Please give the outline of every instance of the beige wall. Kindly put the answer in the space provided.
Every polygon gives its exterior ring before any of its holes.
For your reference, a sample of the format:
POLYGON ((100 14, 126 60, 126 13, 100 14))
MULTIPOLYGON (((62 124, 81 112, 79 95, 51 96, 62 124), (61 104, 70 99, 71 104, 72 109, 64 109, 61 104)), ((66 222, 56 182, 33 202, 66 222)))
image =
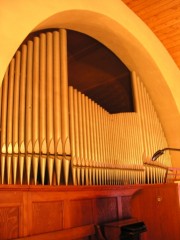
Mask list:
MULTIPOLYGON (((12 57, 23 40, 30 32, 43 28, 58 27, 71 29, 83 32, 97 39, 113 51, 127 66, 131 70, 136 71, 143 81, 150 95, 158 114, 166 135, 169 145, 173 147, 180 147, 180 98, 179 94, 180 88, 180 71, 162 45, 147 27, 119 0, 70 0, 66 1, 54 0, 18 0, 14 1, 10 0, 1 0, 0 17, 0 81, 2 81, 5 71, 12 57)), ((180 163, 175 161, 180 158, 179 153, 173 153, 174 159, 174 165, 179 165, 180 163)))

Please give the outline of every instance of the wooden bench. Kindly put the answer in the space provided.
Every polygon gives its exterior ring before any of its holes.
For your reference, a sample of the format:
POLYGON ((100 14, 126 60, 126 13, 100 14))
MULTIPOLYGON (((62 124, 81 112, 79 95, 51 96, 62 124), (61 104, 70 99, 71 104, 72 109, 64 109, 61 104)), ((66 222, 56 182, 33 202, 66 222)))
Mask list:
POLYGON ((96 240, 94 239, 100 240, 94 235, 96 234, 94 225, 92 224, 88 225, 87 225, 74 228, 60 230, 60 231, 45 233, 31 236, 20 238, 16 238, 16 240, 54 240, 74 240, 85 239, 96 240))
POLYGON ((104 234, 106 239, 111 240, 116 240, 120 239, 121 231, 121 227, 126 225, 139 222, 138 220, 134 218, 129 218, 131 219, 124 219, 107 223, 105 223, 102 225, 104 234))

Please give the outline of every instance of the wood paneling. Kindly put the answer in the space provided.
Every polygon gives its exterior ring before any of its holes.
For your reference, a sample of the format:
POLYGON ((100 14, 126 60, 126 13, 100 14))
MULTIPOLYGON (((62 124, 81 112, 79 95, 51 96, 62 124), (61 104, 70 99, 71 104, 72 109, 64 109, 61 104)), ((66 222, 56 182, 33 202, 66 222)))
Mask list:
POLYGON ((92 236, 92 240, 96 238, 93 238, 94 234, 95 236, 95 231, 94 226, 93 224, 89 225, 74 228, 61 230, 62 231, 57 231, 44 234, 37 235, 21 238, 16 239, 16 240, 20 239, 29 240, 66 240, 89 240, 89 236, 93 235, 92 236))
POLYGON ((61 230, 63 227, 63 202, 61 201, 57 202, 51 201, 49 202, 33 202, 32 205, 32 216, 33 214, 32 223, 32 234, 40 234, 40 233, 56 231, 61 230), (44 219, 47 221, 42 221, 42 219, 44 219))
POLYGON ((19 235, 19 208, 14 206, 4 207, 0 206, 0 239, 10 239, 17 238, 19 235))
POLYGON ((92 199, 83 199, 79 200, 74 200, 70 201, 69 206, 69 211, 71 214, 70 220, 72 228, 73 227, 77 227, 86 225, 91 224, 93 223, 93 219, 92 204, 92 199))
POLYGON ((123 186, 103 186, 79 187, 71 186, 65 187, 48 186, 50 187, 36 186, 27 186, 5 185, 1 185, 0 190, 0 240, 14 239, 18 239, 22 238, 27 239, 64 239, 68 240, 73 239, 86 239, 90 235, 94 235, 94 224, 100 224, 104 222, 117 220, 123 218, 122 212, 122 208, 127 209, 128 213, 126 214, 130 215, 130 209, 125 206, 130 204, 130 199, 136 192, 140 190, 140 186, 133 186, 129 187, 123 186), (127 196, 128 196, 128 201, 122 203, 121 198, 127 196))
POLYGON ((134 197, 131 205, 132 209, 132 215, 141 220, 146 224, 147 228, 147 233, 144 233, 142 240, 150 240, 154 239, 163 240, 179 240, 180 236, 180 211, 179 207, 178 188, 178 184, 165 184, 161 185, 150 185, 144 186, 142 191, 138 193, 135 198, 134 197))
POLYGON ((113 198, 105 198, 95 199, 94 202, 94 208, 96 212, 96 222, 99 223, 108 222, 113 221, 118 219, 118 205, 117 198, 113 197, 115 198, 111 197, 113 198))
POLYGON ((136 219, 144 222, 147 228, 147 232, 142 233, 142 240, 150 240, 154 239, 163 240, 179 240, 180 232, 180 212, 179 205, 178 184, 153 184, 149 185, 135 185, 113 186, 101 186, 79 187, 71 186, 65 187, 21 186, 1 186, 0 191, 0 240, 15 239, 27 239, 31 240, 40 239, 67 239, 86 239, 88 235, 94 235, 95 232, 94 227, 95 224, 101 225, 105 223, 130 218, 132 217, 136 219))
POLYGON ((149 27, 155 34, 163 44, 166 48, 172 57, 179 68, 180 68, 180 1, 176 0, 161 0, 163 1, 153 0, 148 1, 140 0, 123 0, 123 2, 141 18, 149 27))

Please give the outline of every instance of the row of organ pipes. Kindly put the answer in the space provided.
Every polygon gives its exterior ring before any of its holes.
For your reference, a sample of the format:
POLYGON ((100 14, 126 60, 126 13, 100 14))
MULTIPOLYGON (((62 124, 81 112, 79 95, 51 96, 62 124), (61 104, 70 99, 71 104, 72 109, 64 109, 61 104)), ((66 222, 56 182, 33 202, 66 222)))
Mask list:
MULTIPOLYGON (((144 164, 156 150, 167 146, 166 140, 161 125, 149 96, 141 80, 135 72, 131 73, 136 112, 111 114, 81 92, 68 85, 67 46, 67 32, 64 28, 39 34, 21 45, 11 61, 3 79, 0 91, 0 122, 1 130, 0 180, 0 184, 24 184, 59 185, 63 184, 86 185, 162 183, 164 179, 166 168, 144 164)), ((171 165, 170 155, 160 158, 159 163, 164 162, 167 166, 171 165)))

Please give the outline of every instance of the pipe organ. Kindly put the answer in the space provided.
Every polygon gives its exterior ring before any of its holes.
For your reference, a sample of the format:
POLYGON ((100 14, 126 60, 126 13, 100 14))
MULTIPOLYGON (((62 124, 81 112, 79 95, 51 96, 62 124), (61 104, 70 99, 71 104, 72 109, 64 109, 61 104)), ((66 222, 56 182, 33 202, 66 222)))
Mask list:
MULTIPOLYGON (((136 73, 132 71, 132 80, 136 112, 111 114, 82 93, 68 84, 67 49, 67 38, 65 29, 38 33, 40 34, 22 44, 11 61, 4 77, 0 92, 0 115, 1 135, 0 178, 1 184, 41 184, 58 185, 62 184, 87 185, 104 185, 154 183, 160 183, 164 180, 165 170, 156 166, 143 165, 156 150, 168 146, 161 125, 149 96, 140 78, 136 73)), ((161 157, 159 164, 162 160, 167 166, 171 165, 170 155, 161 157)))

